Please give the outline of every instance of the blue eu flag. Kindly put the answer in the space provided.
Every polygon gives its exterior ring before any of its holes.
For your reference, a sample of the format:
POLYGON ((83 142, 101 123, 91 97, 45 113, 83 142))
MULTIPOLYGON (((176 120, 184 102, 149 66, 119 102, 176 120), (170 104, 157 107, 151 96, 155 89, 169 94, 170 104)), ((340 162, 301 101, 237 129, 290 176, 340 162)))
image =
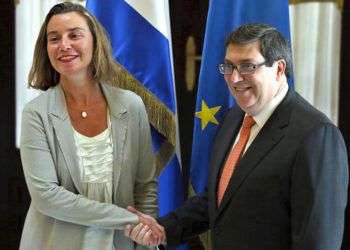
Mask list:
POLYGON ((228 108, 235 104, 227 88, 223 78, 218 71, 217 66, 224 61, 225 50, 224 44, 228 34, 239 26, 248 23, 265 23, 276 27, 290 41, 288 0, 211 0, 209 6, 203 50, 196 104, 196 114, 194 127, 190 176, 192 185, 197 193, 203 192, 207 183, 208 173, 208 164, 211 152, 211 147, 217 128, 228 108))

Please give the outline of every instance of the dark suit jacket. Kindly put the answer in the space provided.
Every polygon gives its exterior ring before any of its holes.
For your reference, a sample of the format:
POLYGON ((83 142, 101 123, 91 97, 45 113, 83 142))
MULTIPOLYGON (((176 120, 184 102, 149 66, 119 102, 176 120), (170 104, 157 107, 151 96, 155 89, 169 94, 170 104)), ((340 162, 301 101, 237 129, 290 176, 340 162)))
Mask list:
POLYGON ((167 216, 157 220, 166 228, 168 245, 175 245, 211 228, 212 246, 214 250, 282 250, 286 249, 301 250, 327 250, 340 249, 344 225, 344 216, 347 199, 348 173, 348 163, 346 149, 341 133, 326 116, 314 108, 293 90, 289 90, 286 96, 263 127, 236 167, 220 206, 216 205, 216 191, 221 169, 227 154, 240 128, 245 113, 236 106, 229 111, 220 128, 213 144, 207 190, 204 194, 193 197, 183 206, 167 216))

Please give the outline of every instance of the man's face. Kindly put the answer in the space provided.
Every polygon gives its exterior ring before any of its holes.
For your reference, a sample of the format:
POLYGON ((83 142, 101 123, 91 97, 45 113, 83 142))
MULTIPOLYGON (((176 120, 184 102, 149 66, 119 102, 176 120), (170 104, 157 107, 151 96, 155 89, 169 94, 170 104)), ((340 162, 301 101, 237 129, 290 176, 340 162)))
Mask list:
MULTIPOLYGON (((276 61, 270 68, 265 65, 259 66, 253 74, 242 75, 236 70, 231 74, 224 75, 225 80, 231 92, 240 108, 250 115, 257 115, 263 108, 276 94, 281 86, 281 81, 278 81, 278 64, 276 61)), ((244 63, 248 63, 259 64, 265 62, 265 59, 260 52, 260 45, 259 41, 243 45, 231 44, 226 48, 225 62, 236 65, 244 63)))

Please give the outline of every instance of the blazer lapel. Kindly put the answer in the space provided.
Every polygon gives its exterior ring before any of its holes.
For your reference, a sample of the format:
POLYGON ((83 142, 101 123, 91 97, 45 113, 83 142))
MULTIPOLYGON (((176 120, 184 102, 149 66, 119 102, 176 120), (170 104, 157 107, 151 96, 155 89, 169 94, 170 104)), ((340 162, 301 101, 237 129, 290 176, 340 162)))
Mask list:
POLYGON ((62 152, 64 158, 66 162, 68 170, 75 185, 80 194, 82 191, 81 180, 79 168, 79 164, 77 154, 74 138, 73 130, 68 114, 66 106, 64 94, 62 89, 60 85, 57 85, 53 90, 54 97, 49 109, 49 115, 51 116, 54 130, 55 131, 59 146, 62 152))
MULTIPOLYGON (((105 84, 100 84, 107 101, 109 109, 111 125, 111 129, 113 145, 113 183, 114 195, 118 194, 118 187, 120 175, 123 164, 125 147, 126 143, 126 137, 128 126, 128 115, 127 110, 125 106, 121 101, 118 89, 113 88, 105 84)), ((116 197, 115 195, 114 199, 115 201, 116 197)))
POLYGON ((236 167, 220 205, 217 212, 217 216, 223 211, 229 202, 233 197, 245 180, 253 170, 257 167, 259 163, 268 153, 283 137, 285 133, 287 127, 289 123, 290 115, 290 101, 294 95, 292 91, 290 90, 285 98, 277 108, 268 120, 244 155, 236 167))

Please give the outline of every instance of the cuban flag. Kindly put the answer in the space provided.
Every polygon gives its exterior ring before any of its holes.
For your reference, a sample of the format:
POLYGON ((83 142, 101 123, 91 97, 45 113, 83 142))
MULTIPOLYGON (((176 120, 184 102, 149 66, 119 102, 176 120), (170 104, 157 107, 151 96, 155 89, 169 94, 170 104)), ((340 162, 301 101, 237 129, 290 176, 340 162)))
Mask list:
POLYGON ((184 201, 184 192, 179 153, 176 99, 172 59, 171 37, 168 0, 87 0, 87 9, 93 13, 102 24, 109 35, 113 49, 114 58, 125 70, 127 77, 126 85, 121 87, 129 88, 141 96, 145 103, 151 125, 154 150, 156 155, 157 167, 160 174, 158 178, 158 194, 159 216, 164 215, 178 207, 184 201))
MULTIPOLYGON (((197 194, 204 191, 207 183, 208 173, 208 165, 213 139, 226 111, 235 103, 229 92, 223 77, 218 71, 217 65, 222 63, 225 55, 225 41, 228 34, 242 24, 251 23, 264 23, 269 24, 275 27, 290 41, 289 17, 288 0, 211 0, 209 6, 203 50, 196 104, 196 111, 194 125, 191 164, 190 176, 192 185, 197 194)), ((291 87, 292 83, 290 78, 289 84, 291 87)))

